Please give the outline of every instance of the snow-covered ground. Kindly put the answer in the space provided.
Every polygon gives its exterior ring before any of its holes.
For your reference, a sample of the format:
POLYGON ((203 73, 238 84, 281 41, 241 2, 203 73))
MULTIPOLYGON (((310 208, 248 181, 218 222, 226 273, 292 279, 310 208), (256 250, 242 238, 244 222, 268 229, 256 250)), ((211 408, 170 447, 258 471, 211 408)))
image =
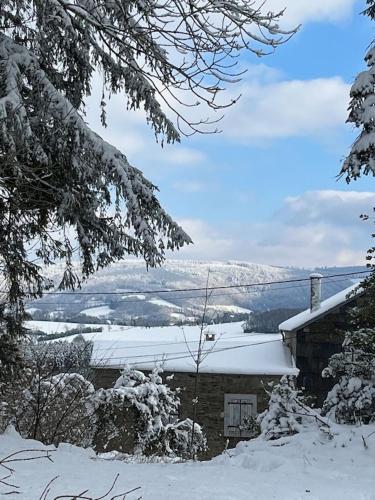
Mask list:
POLYGON ((180 307, 167 301, 162 299, 152 298, 149 301, 149 303, 161 306, 177 309, 181 309, 180 307))
POLYGON ((250 314, 251 310, 246 308, 241 307, 232 305, 208 305, 207 308, 230 313, 250 314))
MULTIPOLYGON (((5 498, 35 500, 39 499, 47 483, 53 479, 47 499, 52 500, 58 495, 74 495, 89 488, 88 496, 98 497, 107 491, 118 474, 118 480, 109 498, 137 487, 141 488, 126 496, 126 500, 134 500, 140 497, 144 500, 285 500, 375 500, 375 426, 351 427, 338 425, 334 429, 337 434, 332 439, 315 428, 311 428, 296 436, 265 443, 261 438, 239 444, 236 448, 208 462, 168 463, 130 463, 98 459, 91 450, 84 450, 68 445, 60 445, 57 451, 51 451, 52 462, 45 459, 9 463, 16 472, 7 481, 19 487, 18 493, 10 494, 5 498)), ((0 435, 0 459, 14 452, 22 450, 42 450, 47 448, 37 442, 23 440, 13 431, 9 431, 4 435, 0 435)), ((16 490, 0 483, 0 493, 16 490)), ((4 468, 0 477, 8 475, 4 468)), ((33 455, 29 452, 17 458, 33 455)))
POLYGON ((100 318, 101 317, 106 317, 110 315, 113 310, 109 306, 106 305, 85 309, 81 311, 81 314, 88 316, 96 317, 100 318))
POLYGON ((67 322, 59 321, 44 321, 33 320, 24 322, 26 327, 33 331, 41 331, 47 334, 63 333, 73 329, 80 328, 90 327, 91 328, 100 328, 101 326, 103 332, 108 332, 115 328, 117 332, 118 331, 124 331, 130 328, 126 326, 120 326, 118 325, 114 326, 106 324, 76 323, 67 322))

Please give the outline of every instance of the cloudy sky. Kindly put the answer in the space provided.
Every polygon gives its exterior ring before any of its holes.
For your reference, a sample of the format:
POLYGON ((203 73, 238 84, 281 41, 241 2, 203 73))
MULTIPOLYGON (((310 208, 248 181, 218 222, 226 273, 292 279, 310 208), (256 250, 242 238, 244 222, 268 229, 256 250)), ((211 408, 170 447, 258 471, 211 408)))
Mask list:
POLYGON ((131 163, 141 169, 160 189, 160 199, 171 215, 181 223, 196 243, 175 257, 201 259, 235 259, 277 265, 294 265, 303 266, 364 264, 366 250, 371 244, 372 225, 360 221, 359 215, 370 211, 375 204, 375 178, 365 178, 349 185, 337 178, 341 163, 355 136, 355 131, 345 123, 351 83, 358 72, 364 68, 363 57, 374 33, 371 23, 361 14, 366 0, 268 0, 269 6, 276 9, 287 8, 284 18, 284 26, 302 25, 299 33, 273 54, 260 59, 251 54, 242 53, 241 65, 248 70, 242 81, 231 93, 241 93, 242 97, 234 107, 230 108, 220 126, 222 134, 186 138, 179 144, 160 148, 140 113, 127 113, 124 98, 114 97, 108 107, 108 129, 103 129, 99 123, 100 88, 95 89, 88 109, 88 120, 97 131, 125 153, 131 163))

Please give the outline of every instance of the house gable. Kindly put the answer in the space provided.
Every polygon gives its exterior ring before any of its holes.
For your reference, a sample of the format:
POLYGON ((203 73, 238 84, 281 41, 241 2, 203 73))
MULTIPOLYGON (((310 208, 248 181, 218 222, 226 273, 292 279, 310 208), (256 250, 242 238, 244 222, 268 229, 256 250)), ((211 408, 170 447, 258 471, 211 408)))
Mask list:
POLYGON ((350 323, 350 312, 354 306, 366 296, 366 292, 355 285, 322 302, 320 309, 312 312, 308 310, 283 323, 279 327, 296 360, 296 365, 299 370, 299 374, 297 380, 298 386, 304 388, 308 394, 315 396, 319 405, 323 402, 328 392, 332 387, 334 383, 333 379, 322 378, 322 370, 327 367, 329 358, 334 354, 341 352, 344 334, 350 323))
POLYGON ((356 300, 357 298, 365 293, 357 284, 356 284, 348 288, 323 301, 318 309, 313 311, 310 308, 287 320, 279 325, 279 331, 284 332, 294 332, 308 326, 308 325, 319 320, 324 316, 331 313, 356 300))

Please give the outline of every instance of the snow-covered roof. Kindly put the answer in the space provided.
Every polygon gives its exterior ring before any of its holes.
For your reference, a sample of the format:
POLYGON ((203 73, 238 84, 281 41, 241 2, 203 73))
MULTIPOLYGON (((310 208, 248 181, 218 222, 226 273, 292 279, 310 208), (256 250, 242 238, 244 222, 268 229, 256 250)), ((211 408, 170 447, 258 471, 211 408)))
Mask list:
MULTIPOLYGON (((92 340, 94 345, 91 364, 95 367, 106 368, 122 368, 126 364, 134 368, 148 370, 152 369, 157 362, 163 362, 164 370, 170 372, 195 372, 195 364, 191 355, 196 356, 199 340, 200 330, 199 326, 187 326, 183 329, 177 326, 144 328, 145 327, 120 327, 112 326, 110 331, 96 333, 84 334, 84 338, 92 340)), ((270 375, 297 374, 290 351, 283 341, 281 334, 244 334, 241 322, 208 326, 204 333, 215 333, 215 341, 205 341, 203 347, 202 362, 200 368, 200 373, 245 374, 270 375)))
POLYGON ((279 325, 279 330, 282 332, 294 331, 306 326, 315 320, 326 314, 332 310, 348 302, 353 299, 353 297, 360 295, 364 291, 358 288, 358 283, 357 283, 349 287, 323 301, 318 309, 312 311, 308 309, 287 320, 279 325), (348 298, 349 293, 352 295, 348 298), (350 292, 356 292, 353 294, 350 292))

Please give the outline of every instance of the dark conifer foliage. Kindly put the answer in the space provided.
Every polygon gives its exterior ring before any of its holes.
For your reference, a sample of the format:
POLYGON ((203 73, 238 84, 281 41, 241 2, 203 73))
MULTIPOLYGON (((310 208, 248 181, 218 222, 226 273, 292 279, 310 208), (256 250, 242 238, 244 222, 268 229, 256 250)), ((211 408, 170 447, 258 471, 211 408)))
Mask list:
MULTIPOLYGON (((362 175, 370 175, 375 176, 375 46, 373 41, 365 56, 365 61, 367 65, 367 69, 359 73, 352 86, 350 95, 351 99, 349 107, 349 116, 347 121, 354 124, 360 131, 359 135, 353 144, 350 152, 343 164, 341 174, 345 176, 348 183, 359 178, 362 175)), ((364 286, 368 292, 367 307, 362 307, 358 314, 368 316, 367 321, 371 319, 371 311, 375 310, 375 271, 371 277, 364 281, 364 286)), ((367 0, 367 7, 363 13, 375 21, 375 4, 374 0, 367 0)), ((368 250, 367 259, 369 267, 374 268, 375 245, 368 250)), ((375 207, 371 215, 362 214, 361 218, 366 221, 374 222, 375 207)), ((369 326, 374 326, 374 319, 372 325, 369 326)), ((371 236, 375 237, 375 233, 371 236)))
POLYGON ((143 110, 147 121, 161 141, 179 141, 182 124, 185 134, 208 130, 208 120, 189 120, 184 113, 184 95, 193 96, 194 104, 202 102, 215 112, 232 103, 217 103, 217 96, 223 85, 237 80, 242 72, 236 70, 236 57, 241 49, 248 49, 260 55, 286 40, 290 36, 278 27, 280 14, 266 13, 261 6, 243 0, 221 1, 141 0, 4 0, 0 3, 0 256, 1 290, 4 309, 0 326, 3 333, 0 360, 9 362, 4 346, 9 344, 9 353, 14 352, 16 339, 21 334, 25 299, 40 296, 49 283, 43 277, 42 268, 59 258, 65 263, 65 272, 59 288, 75 288, 79 283, 79 276, 73 269, 73 256, 79 255, 81 279, 128 254, 143 257, 148 266, 160 265, 166 249, 177 250, 192 241, 162 208, 156 196, 157 188, 136 168, 130 164, 127 157, 92 131, 84 120, 85 100, 90 93, 93 77, 100 74, 104 85, 100 110, 102 123, 106 124, 105 104, 111 93, 125 94, 128 109, 143 110), (166 114, 167 109, 174 111, 176 119, 172 121, 166 114))

